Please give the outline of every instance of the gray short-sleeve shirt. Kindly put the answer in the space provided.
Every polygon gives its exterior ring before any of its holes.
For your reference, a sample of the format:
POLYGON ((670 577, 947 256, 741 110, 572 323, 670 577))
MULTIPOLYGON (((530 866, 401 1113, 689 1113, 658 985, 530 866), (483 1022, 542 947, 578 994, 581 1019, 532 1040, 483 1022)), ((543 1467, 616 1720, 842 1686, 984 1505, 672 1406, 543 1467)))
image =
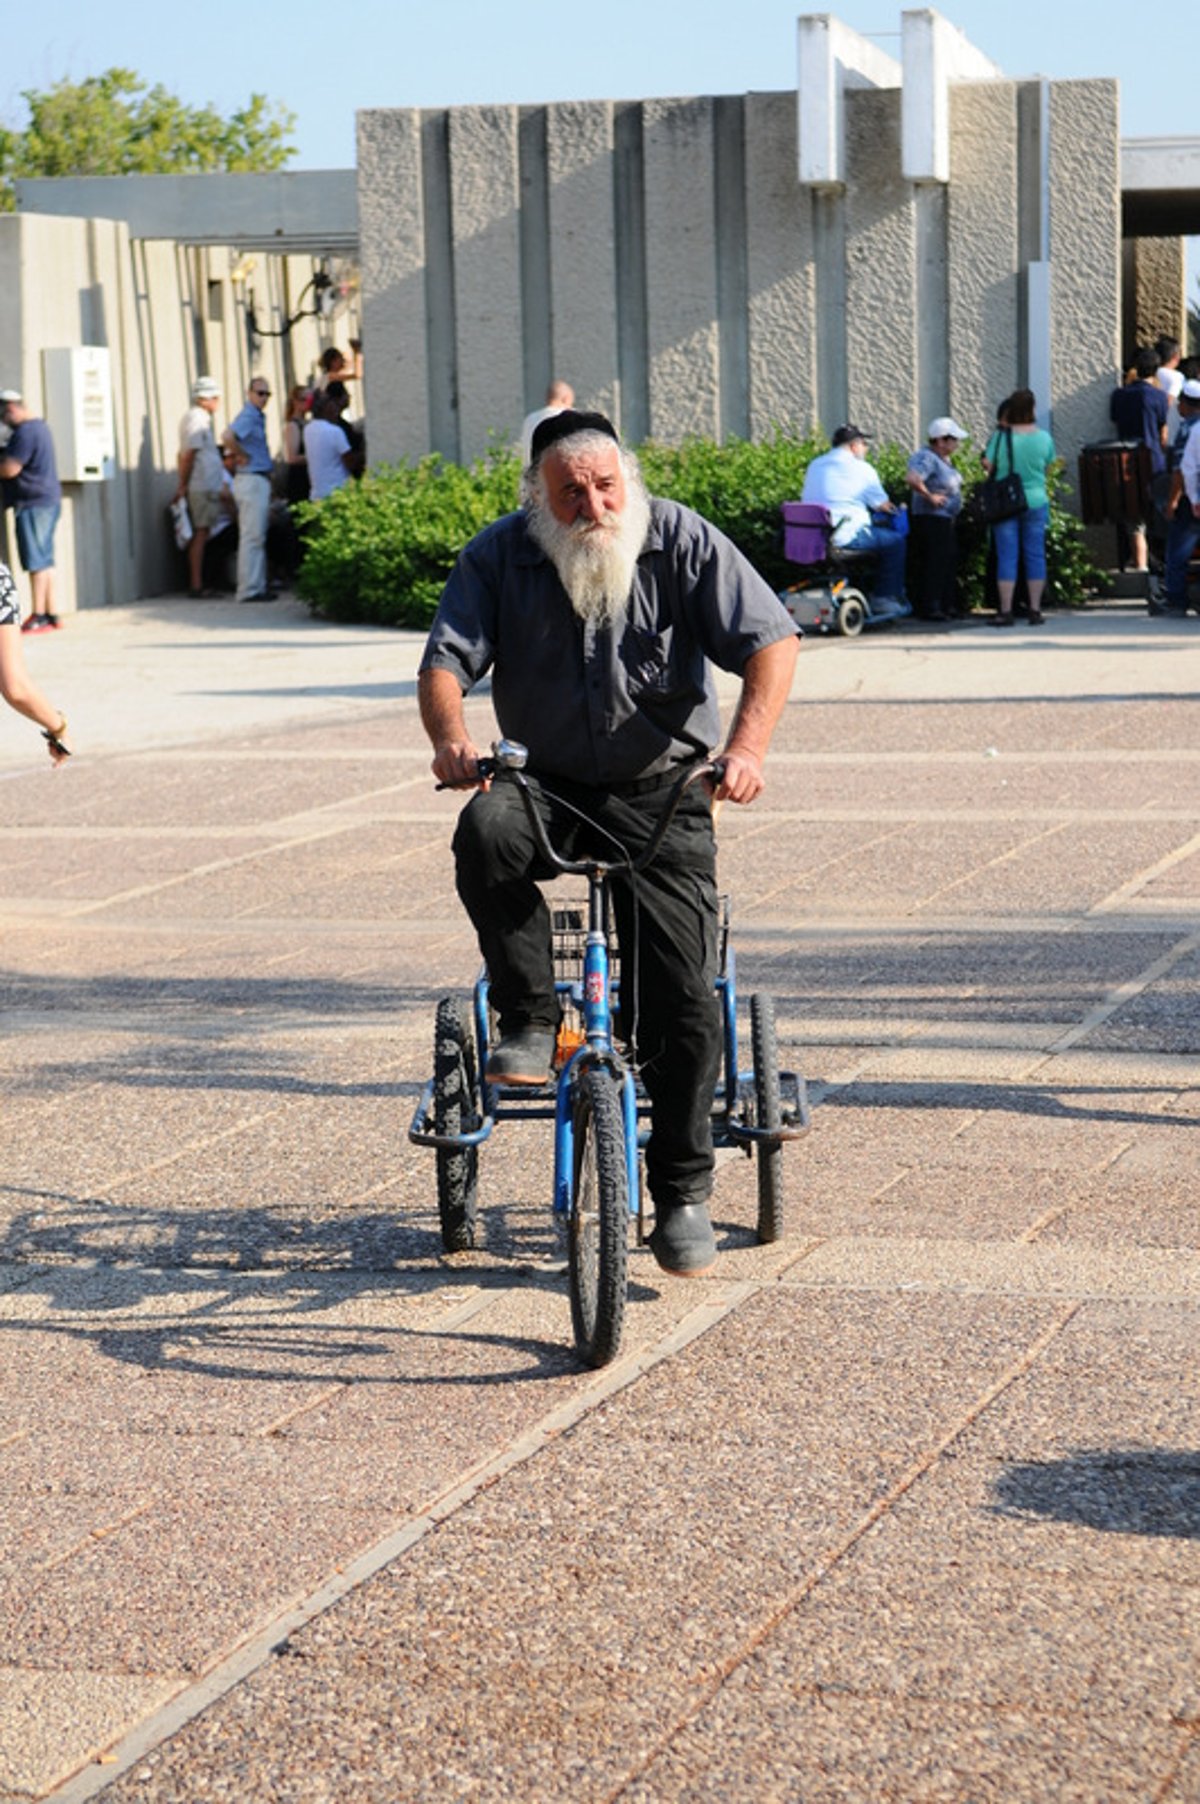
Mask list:
POLYGON ((627 609, 612 628, 586 625, 577 617, 552 564, 528 534, 523 513, 507 515, 467 544, 445 588, 420 668, 450 670, 465 692, 491 670, 495 714, 505 736, 527 745, 533 770, 601 787, 659 774, 714 749, 720 738, 719 708, 710 664, 740 675, 754 653, 798 631, 775 593, 729 540, 696 513, 670 501, 652 497, 650 522, 627 609))

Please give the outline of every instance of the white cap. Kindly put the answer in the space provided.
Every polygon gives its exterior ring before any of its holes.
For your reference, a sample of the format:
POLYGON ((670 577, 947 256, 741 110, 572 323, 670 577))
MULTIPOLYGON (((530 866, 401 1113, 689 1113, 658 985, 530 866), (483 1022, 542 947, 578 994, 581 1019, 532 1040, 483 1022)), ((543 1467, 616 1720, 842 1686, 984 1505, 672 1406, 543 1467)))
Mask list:
POLYGON ((1200 400, 1200 381, 1193 379, 1187 379, 1183 384, 1180 392, 1182 396, 1192 400, 1200 400))
POLYGON ((970 436, 950 416, 941 416, 931 421, 928 428, 927 436, 930 440, 940 438, 952 438, 959 441, 964 441, 970 436))
POLYGON ((194 399, 209 398, 219 398, 221 391, 220 386, 211 376, 203 376, 196 379, 192 385, 192 395, 194 399))
POLYGON ((0 405, 6 405, 12 402, 20 402, 23 398, 20 392, 12 389, 4 389, 0 391, 0 405))

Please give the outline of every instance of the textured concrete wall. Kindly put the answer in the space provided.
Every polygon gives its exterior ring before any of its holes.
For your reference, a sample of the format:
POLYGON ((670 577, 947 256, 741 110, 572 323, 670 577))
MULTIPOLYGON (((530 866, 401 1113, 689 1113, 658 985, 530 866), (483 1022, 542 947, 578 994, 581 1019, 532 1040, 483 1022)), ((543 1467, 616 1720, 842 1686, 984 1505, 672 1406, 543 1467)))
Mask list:
POLYGON ((1049 173, 1051 293, 1051 373, 1054 436, 1073 485, 1076 477, 1076 457, 1080 445, 1108 434, 1108 402, 1120 363, 1121 284, 1120 279, 1120 190, 1117 83, 1113 81, 1057 82, 1050 87, 1049 173))
POLYGON ((523 417, 524 381, 521 316, 518 132, 518 111, 510 106, 452 109, 449 133, 451 213, 454 252, 455 306, 461 451, 469 457, 483 448, 492 432, 512 436, 523 417))
POLYGON ((371 454, 387 460, 425 452, 431 443, 426 335, 424 227, 420 119, 416 110, 369 110, 357 114, 358 202, 361 236, 364 342, 372 347, 366 383, 375 413, 380 442, 371 454))
MULTIPOLYGON (((609 103, 569 103, 547 108, 547 168, 549 188, 550 336, 547 376, 563 376, 574 387, 579 405, 607 413, 619 423, 621 411, 617 340, 615 206, 613 143, 613 106, 609 103)), ((544 394, 535 389, 524 396, 527 411, 541 404, 544 394)))
POLYGON ((953 279, 949 282, 948 324, 951 413, 980 446, 990 431, 998 401, 1018 384, 1017 107, 1015 83, 999 82, 957 86, 952 90, 950 120, 953 178, 947 197, 948 256, 953 279))
POLYGON ((752 436, 762 436, 777 424, 806 434, 819 416, 816 385, 816 295, 811 195, 796 181, 797 123, 794 94, 749 95, 745 101, 746 185, 745 195, 748 283, 749 428, 752 436))
POLYGON ((460 109, 438 114, 367 113, 360 118, 360 201, 373 459, 434 448, 471 458, 485 448, 489 433, 512 434, 552 373, 571 380, 582 402, 609 409, 630 438, 767 433, 776 422, 803 431, 853 418, 905 446, 918 442, 931 415, 949 408, 979 440, 990 428, 997 401, 1052 355, 1057 428, 1069 461, 1103 416, 1113 376, 1119 292, 1115 88, 1111 83, 1051 84, 1045 115, 1042 84, 993 80, 951 90, 951 182, 916 186, 902 176, 900 91, 856 89, 845 97, 847 186, 819 193, 798 183, 796 94, 460 109), (1052 273, 1053 352, 1025 269, 1039 260, 1048 224, 1052 273), (1043 219, 1042 173, 1047 131, 1051 218, 1043 219))
POLYGON ((720 417, 713 166, 713 104, 711 99, 649 100, 643 106, 650 435, 669 440, 693 434, 719 435, 720 417))
POLYGON ((1187 347, 1187 286, 1186 241, 1178 237, 1126 240, 1124 248, 1127 273, 1124 283, 1124 310, 1122 326, 1122 354, 1127 355, 1134 346, 1152 344, 1160 336, 1171 336, 1187 347))
POLYGON ((901 94, 894 90, 852 92, 846 96, 846 286, 847 399, 850 418, 878 436, 906 445, 916 444, 918 434, 918 378, 916 312, 916 254, 913 188, 901 176, 901 94))

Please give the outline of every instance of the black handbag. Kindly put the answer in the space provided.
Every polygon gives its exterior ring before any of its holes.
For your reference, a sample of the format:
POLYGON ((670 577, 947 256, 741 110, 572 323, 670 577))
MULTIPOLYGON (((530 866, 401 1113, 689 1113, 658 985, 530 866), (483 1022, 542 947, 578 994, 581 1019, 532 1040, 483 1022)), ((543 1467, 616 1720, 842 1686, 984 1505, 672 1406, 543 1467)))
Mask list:
POLYGON ((993 475, 977 485, 966 504, 967 515, 978 524, 992 525, 1015 517, 1028 510, 1023 482, 1015 470, 1011 428, 1004 428, 1010 470, 1007 476, 993 475))

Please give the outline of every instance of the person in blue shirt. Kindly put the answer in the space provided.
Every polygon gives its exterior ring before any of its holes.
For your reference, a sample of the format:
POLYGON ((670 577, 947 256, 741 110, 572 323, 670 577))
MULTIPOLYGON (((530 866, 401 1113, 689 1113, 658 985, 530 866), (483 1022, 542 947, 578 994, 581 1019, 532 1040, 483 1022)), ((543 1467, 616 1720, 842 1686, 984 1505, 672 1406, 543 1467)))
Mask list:
POLYGON ((0 455, 0 477, 3 481, 4 504, 14 509, 16 541, 21 565, 31 579, 32 611, 21 630, 28 633, 57 629, 61 623, 54 605, 54 536, 61 510, 61 492, 52 437, 46 422, 31 415, 18 390, 0 390, 0 420, 10 428, 10 436, 0 455))
MULTIPOLYGON (((1159 355, 1155 348, 1144 347, 1135 352, 1134 379, 1113 391, 1110 400, 1110 418, 1120 439, 1145 443, 1149 449, 1152 477, 1166 468, 1169 397, 1158 381, 1159 355)), ((1148 568, 1147 522, 1143 520, 1129 528, 1134 569, 1143 571, 1148 568)))
POLYGON ((269 588, 266 548, 273 463, 267 440, 264 413, 272 391, 264 377, 256 376, 249 385, 246 404, 226 429, 222 441, 230 456, 234 474, 234 496, 238 515, 237 594, 241 602, 267 601, 274 598, 269 588))
POLYGON ((839 426, 833 434, 831 450, 813 460, 806 472, 801 501, 827 506, 833 518, 832 545, 841 550, 870 553, 878 559, 878 575, 872 590, 874 600, 906 601, 905 583, 906 539, 886 523, 878 524, 876 516, 894 515, 898 511, 889 498, 874 467, 866 461, 866 446, 870 435, 854 424, 839 426))

